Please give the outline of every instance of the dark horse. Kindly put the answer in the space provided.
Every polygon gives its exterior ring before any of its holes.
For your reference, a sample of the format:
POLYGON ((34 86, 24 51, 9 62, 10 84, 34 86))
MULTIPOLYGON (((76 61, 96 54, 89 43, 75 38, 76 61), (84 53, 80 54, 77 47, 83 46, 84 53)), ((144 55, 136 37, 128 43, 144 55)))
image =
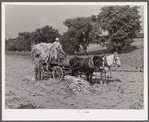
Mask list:
POLYGON ((103 65, 103 60, 102 58, 104 57, 104 53, 103 55, 95 55, 91 58, 92 57, 83 58, 76 56, 72 57, 69 62, 69 63, 72 68, 72 76, 78 75, 80 73, 81 76, 82 74, 83 73, 86 75, 87 79, 88 82, 89 80, 90 84, 91 84, 93 72, 95 71, 96 67, 99 67, 103 65))

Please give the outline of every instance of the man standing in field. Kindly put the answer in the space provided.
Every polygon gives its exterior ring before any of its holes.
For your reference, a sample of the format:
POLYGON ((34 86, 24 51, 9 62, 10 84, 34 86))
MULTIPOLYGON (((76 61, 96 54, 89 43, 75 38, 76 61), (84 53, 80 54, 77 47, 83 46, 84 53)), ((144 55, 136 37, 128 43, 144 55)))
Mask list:
POLYGON ((40 55, 39 53, 35 55, 34 62, 35 68, 34 66, 35 76, 35 80, 38 81, 36 80, 41 80, 41 69, 40 64, 41 60, 40 55))
POLYGON ((63 52, 62 46, 59 41, 60 41, 59 38, 56 38, 54 43, 52 44, 51 49, 51 54, 55 61, 57 61, 58 57, 57 55, 58 53, 58 49, 60 54, 61 53, 65 56, 66 56, 64 50, 63 52))

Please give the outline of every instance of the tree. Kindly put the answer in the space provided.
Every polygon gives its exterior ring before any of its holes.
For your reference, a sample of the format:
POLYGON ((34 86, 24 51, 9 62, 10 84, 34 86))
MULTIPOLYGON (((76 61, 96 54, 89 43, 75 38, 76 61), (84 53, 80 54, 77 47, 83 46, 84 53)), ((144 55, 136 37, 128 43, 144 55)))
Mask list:
POLYGON ((18 51, 31 51, 31 41, 23 38, 22 39, 18 38, 17 38, 15 42, 17 50, 18 51))
POLYGON ((15 41, 16 47, 18 52, 19 51, 30 51, 31 49, 31 45, 30 47, 31 43, 31 34, 33 33, 27 32, 20 32, 18 35, 18 36, 15 41))
POLYGON ((16 39, 7 39, 9 40, 5 39, 5 47, 6 51, 16 51, 17 50, 16 43, 16 39))
POLYGON ((31 49, 31 44, 36 44, 41 42, 52 43, 54 42, 56 37, 60 37, 60 35, 57 29, 52 29, 54 28, 50 27, 48 25, 46 26, 45 27, 36 29, 35 31, 30 33, 31 32, 21 32, 19 33, 17 38, 13 39, 6 40, 6 50, 11 51, 30 51, 31 49))
POLYGON ((107 39, 107 35, 104 35, 102 30, 101 29, 101 28, 96 15, 91 15, 91 17, 90 17, 92 21, 91 20, 92 29, 90 33, 90 37, 92 38, 92 42, 94 43, 101 44, 99 45, 104 46, 104 44, 107 39))
POLYGON ((17 38, 20 39, 30 40, 31 34, 32 33, 26 32, 21 32, 19 33, 17 38))
POLYGON ((59 31, 57 29, 53 29, 51 25, 50 28, 47 24, 45 27, 36 29, 36 31, 32 33, 31 39, 33 42, 34 43, 38 43, 42 42, 49 43, 53 43, 55 40, 55 38, 60 36, 59 31))
MULTIPOLYGON (((79 45, 82 45, 84 50, 85 50, 85 55, 86 53, 87 47, 91 42, 92 41, 90 35, 91 30, 92 30, 91 20, 88 16, 87 18, 83 17, 79 17, 71 19, 66 19, 63 23, 67 28, 68 26, 68 33, 70 34, 66 35, 71 37, 71 39, 68 39, 66 40, 68 41, 72 40, 71 41, 72 42, 76 41, 75 46, 76 46, 73 51, 77 51, 77 47, 78 49, 79 45), (71 33, 73 33, 74 34, 73 39, 72 38, 71 33)), ((70 44, 69 42, 68 44, 70 44)))
POLYGON ((76 31, 74 29, 70 29, 70 30, 66 32, 62 35, 60 43, 64 46, 63 47, 64 51, 68 54, 74 54, 75 50, 77 53, 80 49, 79 41, 76 37, 76 31))
POLYGON ((129 40, 137 36, 138 32, 140 31, 141 27, 140 25, 141 21, 139 20, 141 16, 139 15, 138 6, 106 6, 102 8, 101 9, 101 13, 97 15, 98 23, 99 23, 101 28, 104 30, 108 31, 109 36, 110 40, 110 46, 113 46, 113 50, 114 49, 119 52, 122 47, 124 47, 126 43, 128 43, 129 40))

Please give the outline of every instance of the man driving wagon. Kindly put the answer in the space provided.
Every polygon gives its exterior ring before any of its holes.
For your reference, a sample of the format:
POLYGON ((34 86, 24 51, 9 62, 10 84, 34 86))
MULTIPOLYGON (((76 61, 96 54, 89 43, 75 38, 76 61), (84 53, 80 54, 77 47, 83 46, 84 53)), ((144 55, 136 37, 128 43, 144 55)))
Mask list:
POLYGON ((57 56, 60 56, 60 61, 63 61, 61 59, 65 58, 66 56, 65 52, 63 51, 62 46, 60 43, 60 42, 59 38, 56 38, 54 43, 52 45, 50 49, 50 55, 52 56, 53 60, 53 61, 58 62, 59 57, 57 56), (62 55, 61 56, 61 54, 62 54, 62 55), (63 56, 65 57, 62 57, 63 56))
POLYGON ((35 56, 34 60, 35 68, 35 80, 41 80, 41 68, 40 64, 44 65, 46 67, 46 71, 49 71, 50 65, 50 63, 61 63, 63 60, 64 59, 66 58, 66 55, 62 48, 62 46, 59 41, 60 41, 59 38, 56 38, 54 43, 52 45, 50 49, 47 54, 47 56, 45 60, 42 59, 40 55, 42 54, 40 53, 36 55, 35 56))

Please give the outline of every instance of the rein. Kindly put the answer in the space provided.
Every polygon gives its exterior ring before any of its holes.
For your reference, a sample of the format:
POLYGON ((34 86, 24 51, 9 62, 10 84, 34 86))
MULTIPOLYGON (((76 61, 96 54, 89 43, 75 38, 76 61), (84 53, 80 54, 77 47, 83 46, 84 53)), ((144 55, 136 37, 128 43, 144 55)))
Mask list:
MULTIPOLYGON (((73 68, 73 70, 77 69, 82 67, 84 62, 87 58, 83 58, 82 62, 80 58, 81 64, 79 67, 73 68)), ((89 63, 88 61, 88 65, 91 67, 89 63)), ((92 62, 94 66, 93 59, 92 61, 92 62)))
MULTIPOLYGON (((85 58, 83 59, 83 63, 80 63, 82 64, 78 67, 74 68, 72 66, 73 70, 83 67, 82 66, 84 62, 85 58)), ((81 59, 80 60, 81 62, 81 59)))
POLYGON ((83 64, 86 58, 83 58, 82 62, 81 60, 81 66, 83 66, 83 64))

